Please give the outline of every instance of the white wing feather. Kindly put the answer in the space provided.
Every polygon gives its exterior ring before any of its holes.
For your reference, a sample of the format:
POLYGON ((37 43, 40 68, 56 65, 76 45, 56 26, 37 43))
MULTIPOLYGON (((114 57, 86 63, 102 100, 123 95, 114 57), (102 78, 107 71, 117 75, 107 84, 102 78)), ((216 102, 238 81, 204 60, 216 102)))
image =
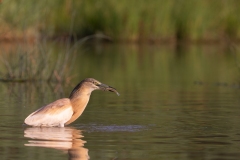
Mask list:
POLYGON ((29 115, 25 120, 24 122, 28 125, 33 126, 43 126, 50 127, 55 126, 64 127, 64 124, 72 117, 73 113, 73 112, 70 100, 66 98, 62 99, 60 99, 47 105, 42 107, 29 115))

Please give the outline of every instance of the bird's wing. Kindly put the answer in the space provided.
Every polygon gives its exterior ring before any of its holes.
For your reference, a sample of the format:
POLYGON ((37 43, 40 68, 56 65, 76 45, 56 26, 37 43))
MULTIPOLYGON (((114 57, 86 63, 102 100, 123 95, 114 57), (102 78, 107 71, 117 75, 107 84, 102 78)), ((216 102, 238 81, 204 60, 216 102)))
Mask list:
POLYGON ((27 125, 36 126, 64 126, 64 122, 65 124, 72 116, 73 112, 70 100, 66 98, 62 99, 60 99, 47 105, 42 107, 29 115, 25 120, 25 122, 27 125))

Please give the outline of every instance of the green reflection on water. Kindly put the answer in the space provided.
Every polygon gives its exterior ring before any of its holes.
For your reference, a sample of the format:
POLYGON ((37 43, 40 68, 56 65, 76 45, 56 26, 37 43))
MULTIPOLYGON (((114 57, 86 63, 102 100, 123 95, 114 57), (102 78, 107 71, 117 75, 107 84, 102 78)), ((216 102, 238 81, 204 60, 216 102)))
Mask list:
MULTIPOLYGON (((103 46, 90 46, 80 47, 75 54, 75 67, 70 75, 74 77, 70 83, 62 84, 41 82, 33 83, 0 83, 0 113, 1 117, 0 126, 0 137, 2 141, 0 148, 5 159, 45 159, 49 157, 53 159, 67 159, 67 155, 53 149, 27 147, 23 146, 29 139, 24 138, 24 130, 21 125, 25 117, 30 113, 41 106, 62 97, 67 97, 75 85, 81 80, 87 77, 92 77, 118 89, 121 97, 109 92, 94 91, 88 106, 84 113, 72 126, 83 131, 85 146, 89 151, 89 155, 91 159, 127 158, 131 159, 148 159, 165 158, 172 159, 181 158, 190 159, 194 157, 193 153, 202 158, 219 158, 219 153, 237 153, 239 146, 234 140, 239 140, 240 129, 238 124, 239 120, 239 75, 235 55, 226 50, 216 47, 192 46, 185 48, 174 48, 162 46, 101 45, 103 46), (132 125, 141 126, 145 129, 132 132, 127 130, 118 130, 123 126, 128 127, 132 125), (105 128, 117 126, 113 132, 105 128), (96 126, 101 128, 97 130, 92 130, 96 126)), ((49 45, 55 53, 64 48, 49 45)), ((235 154, 233 158, 239 158, 239 154, 235 154)))

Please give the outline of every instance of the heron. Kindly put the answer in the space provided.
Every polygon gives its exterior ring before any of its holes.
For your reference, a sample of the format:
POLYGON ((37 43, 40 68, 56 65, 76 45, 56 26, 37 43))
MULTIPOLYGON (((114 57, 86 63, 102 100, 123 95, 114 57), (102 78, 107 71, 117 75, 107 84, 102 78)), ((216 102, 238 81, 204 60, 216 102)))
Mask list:
POLYGON ((59 99, 47 105, 40 108, 32 113, 25 119, 24 123, 29 126, 38 127, 63 127, 73 122, 82 114, 86 107, 89 101, 91 93, 95 90, 99 90, 115 92, 118 96, 120 95, 115 88, 112 87, 102 83, 95 79, 91 78, 87 78, 83 80, 78 84, 77 84, 70 94, 69 98, 65 98, 59 99))

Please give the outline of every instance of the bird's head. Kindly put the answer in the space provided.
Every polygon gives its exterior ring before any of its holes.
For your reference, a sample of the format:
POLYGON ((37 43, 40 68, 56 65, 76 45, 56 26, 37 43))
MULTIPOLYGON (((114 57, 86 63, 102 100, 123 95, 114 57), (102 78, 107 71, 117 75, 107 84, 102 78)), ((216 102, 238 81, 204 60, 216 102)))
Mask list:
POLYGON ((75 87, 70 95, 70 98, 74 96, 73 95, 78 93, 81 92, 81 89, 85 89, 90 91, 90 93, 94 90, 99 90, 108 91, 115 92, 118 96, 120 95, 115 88, 112 87, 102 83, 92 78, 87 78, 83 80, 75 87))

